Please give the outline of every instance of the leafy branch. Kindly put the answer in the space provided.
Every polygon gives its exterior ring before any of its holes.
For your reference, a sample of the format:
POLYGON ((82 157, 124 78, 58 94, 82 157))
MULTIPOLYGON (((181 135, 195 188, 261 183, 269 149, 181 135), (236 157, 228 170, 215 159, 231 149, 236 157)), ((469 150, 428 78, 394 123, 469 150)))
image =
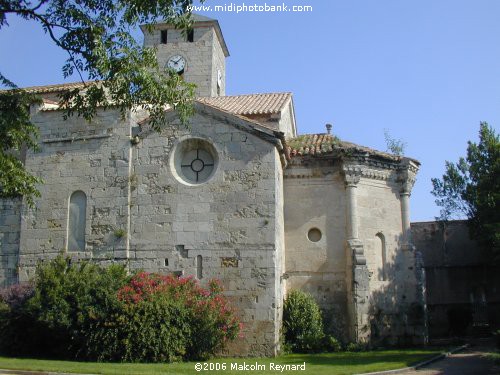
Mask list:
MULTIPOLYGON (((91 121, 98 111, 113 107, 118 108, 123 118, 130 111, 149 110, 150 123, 155 130, 159 130, 166 123, 165 110, 169 107, 175 109, 182 123, 186 124, 193 111, 195 87, 171 72, 166 72, 158 65, 155 49, 140 46, 131 34, 131 30, 141 24, 147 24, 146 30, 153 31, 152 23, 161 20, 183 29, 191 28, 192 20, 187 10, 193 0, 41 0, 34 2, 27 0, 0 0, 0 29, 9 26, 7 17, 15 15, 25 20, 37 22, 54 44, 68 53, 68 57, 62 68, 64 79, 76 74, 84 84, 63 93, 59 103, 65 118, 76 115, 91 121), (85 76, 93 83, 85 82, 85 76)), ((20 89, 6 77, 0 74, 0 83, 11 90, 0 91, 0 135, 4 135, 4 142, 0 152, 0 198, 24 194, 32 204, 32 197, 38 194, 36 184, 42 181, 38 178, 30 175, 19 159, 21 144, 26 144, 29 149, 36 146, 37 128, 29 121, 29 105, 41 101, 20 89)))

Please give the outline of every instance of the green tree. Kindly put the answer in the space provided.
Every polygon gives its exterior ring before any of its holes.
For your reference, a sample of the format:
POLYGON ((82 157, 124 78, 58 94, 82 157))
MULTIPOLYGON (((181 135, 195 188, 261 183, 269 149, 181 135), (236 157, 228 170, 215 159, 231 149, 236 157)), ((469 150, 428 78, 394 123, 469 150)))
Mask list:
POLYGON ((436 198, 436 203, 441 209, 439 219, 444 220, 468 217, 471 237, 477 240, 483 248, 492 250, 496 257, 500 257, 500 146, 499 135, 485 122, 480 122, 479 143, 468 142, 466 158, 461 157, 457 163, 445 162, 446 171, 441 180, 437 178, 432 179, 433 188, 432 193, 436 198))
MULTIPOLYGON (((37 24, 57 46, 67 52, 68 57, 62 68, 64 79, 75 75, 83 82, 82 87, 67 91, 59 100, 66 118, 75 114, 91 121, 98 108, 106 109, 111 106, 119 108, 123 116, 131 109, 149 109, 152 127, 158 131, 165 121, 164 115, 166 106, 172 106, 177 112, 184 124, 193 112, 194 85, 187 83, 172 71, 165 72, 158 66, 154 49, 142 47, 130 32, 140 24, 151 24, 160 19, 171 23, 187 31, 192 21, 188 9, 193 0, 38 0, 33 2, 28 0, 0 0, 0 29, 8 26, 8 16, 17 16, 37 24)), ((10 90, 0 91, 0 134, 2 141, 0 152, 0 197, 25 196, 29 204, 33 204, 33 199, 38 193, 36 186, 41 180, 27 172, 19 158, 23 146, 36 150, 37 128, 29 121, 29 104, 35 102, 36 98, 22 90, 0 72, 0 84, 10 90)))

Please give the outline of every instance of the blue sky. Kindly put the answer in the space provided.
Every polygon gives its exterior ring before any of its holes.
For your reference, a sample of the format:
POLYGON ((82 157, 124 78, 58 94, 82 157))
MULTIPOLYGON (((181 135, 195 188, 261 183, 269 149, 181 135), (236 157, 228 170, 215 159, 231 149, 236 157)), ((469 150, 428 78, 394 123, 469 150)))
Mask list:
MULTIPOLYGON (((332 123, 334 133, 342 139, 385 151, 384 130, 407 143, 406 155, 418 159, 422 164, 411 200, 413 221, 433 220, 439 211, 430 192, 432 177, 441 177, 445 160, 455 161, 465 154, 467 140, 476 140, 480 121, 486 121, 499 131, 500 118, 500 0, 465 1, 461 0, 289 0, 286 5, 309 5, 314 8, 308 13, 219 12, 209 11, 199 13, 218 19, 231 55, 227 61, 227 95, 237 94, 288 91, 293 92, 299 133, 324 133, 325 123, 332 123)), ((61 67, 65 59, 65 54, 54 47, 36 24, 10 18, 11 26, 0 29, 0 71, 21 86, 49 84, 63 82, 61 67)), ((237 0, 233 4, 283 4, 283 2, 254 0, 250 2, 237 0)), ((231 1, 207 0, 206 5, 230 5, 231 1)))

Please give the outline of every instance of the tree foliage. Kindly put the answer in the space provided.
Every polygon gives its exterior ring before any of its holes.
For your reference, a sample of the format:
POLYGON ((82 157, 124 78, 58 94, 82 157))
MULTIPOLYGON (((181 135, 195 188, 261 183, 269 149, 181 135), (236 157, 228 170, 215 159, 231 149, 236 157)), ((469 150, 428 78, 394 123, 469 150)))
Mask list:
POLYGON ((485 122, 480 122, 479 143, 468 142, 466 158, 461 157, 457 163, 445 162, 446 170, 441 180, 437 178, 432 179, 433 188, 432 193, 436 198, 436 204, 441 207, 440 216, 441 221, 456 218, 468 218, 471 235, 484 248, 491 249, 498 257, 500 253, 500 144, 499 135, 485 122))
MULTIPOLYGON (((37 144, 38 131, 35 125, 30 122, 30 104, 39 102, 39 99, 33 95, 17 89, 0 92, 0 138, 2 141, 0 145, 0 197, 4 197, 11 198, 21 196, 26 196, 29 205, 33 206, 33 197, 40 196, 35 184, 42 182, 40 178, 29 174, 25 169, 22 160, 23 152, 28 149, 35 151, 39 148, 37 144)), ((0 77, 0 81, 13 87, 13 84, 7 80, 0 77)))
MULTIPOLYGON (((22 0, 0 0, 0 29, 8 26, 8 16, 16 16, 35 23, 44 30, 53 43, 68 53, 68 57, 62 68, 64 78, 76 76, 83 83, 82 87, 69 90, 62 95, 60 103, 66 117, 76 114, 90 121, 94 116, 98 108, 105 109, 111 106, 119 108, 123 116, 129 109, 147 109, 150 113, 150 123, 157 131, 164 124, 166 106, 174 107, 184 124, 193 112, 194 85, 185 82, 175 72, 165 71, 158 65, 154 48, 145 48, 134 39, 131 31, 141 24, 151 24, 160 19, 187 30, 192 22, 187 10, 193 0, 40 0, 36 1, 22 0)), ((0 151, 0 197, 23 195, 28 198, 28 203, 33 203, 32 198, 38 194, 36 186, 41 180, 29 174, 16 154, 23 144, 36 149, 37 128, 29 121, 29 105, 37 100, 18 87, 0 72, 0 84, 12 90, 0 90, 0 132, 3 142, 0 151)))

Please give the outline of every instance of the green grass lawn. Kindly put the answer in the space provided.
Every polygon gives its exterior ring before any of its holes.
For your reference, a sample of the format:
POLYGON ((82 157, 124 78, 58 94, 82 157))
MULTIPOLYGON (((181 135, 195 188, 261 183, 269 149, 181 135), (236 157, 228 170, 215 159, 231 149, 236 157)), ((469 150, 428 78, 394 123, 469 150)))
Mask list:
POLYGON ((496 350, 498 351, 495 351, 487 353, 486 357, 492 360, 497 364, 500 364, 500 350, 496 350))
POLYGON ((158 374, 222 374, 233 375, 245 373, 267 375, 275 373, 292 374, 336 375, 361 373, 393 369, 406 367, 440 353, 439 349, 411 349, 409 350, 391 350, 350 353, 330 353, 309 355, 301 354, 284 355, 276 358, 258 358, 234 359, 226 358, 209 361, 205 366, 209 368, 211 363, 226 364, 226 370, 210 371, 203 371, 197 372, 195 368, 196 362, 190 362, 167 364, 140 364, 118 363, 99 363, 22 359, 0 357, 0 369, 11 369, 59 372, 72 372, 90 374, 135 374, 139 375, 158 374), (281 372, 275 368, 270 370, 271 363, 279 365, 294 365, 303 364, 305 361, 306 371, 285 371, 281 372), (231 364, 252 365, 258 364, 266 367, 264 371, 245 371, 231 370, 231 364))

